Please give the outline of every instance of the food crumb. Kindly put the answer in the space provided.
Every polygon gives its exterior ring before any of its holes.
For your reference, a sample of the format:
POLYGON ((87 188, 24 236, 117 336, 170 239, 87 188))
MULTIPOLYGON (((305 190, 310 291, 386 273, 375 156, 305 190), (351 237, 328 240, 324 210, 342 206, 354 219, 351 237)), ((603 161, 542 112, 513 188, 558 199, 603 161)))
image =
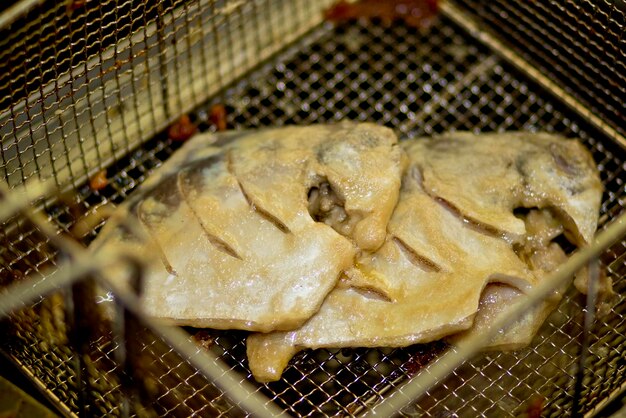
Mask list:
POLYGON ((214 336, 207 331, 203 330, 199 331, 192 336, 193 341, 197 344, 203 348, 208 350, 214 345, 215 341, 214 336))
POLYGON ((446 350, 447 346, 446 344, 440 341, 426 344, 419 344, 414 346, 415 350, 407 361, 401 366, 408 376, 414 376, 417 374, 446 350))
POLYGON ((526 417, 531 418, 539 418, 542 416, 543 406, 544 402, 542 398, 537 396, 531 399, 528 406, 526 413, 526 417))
POLYGON ((89 183, 90 189, 94 191, 102 190, 104 188, 108 185, 107 173, 106 169, 101 169, 103 170, 98 171, 95 175, 90 178, 89 183))
POLYGON ((217 131, 223 131, 227 130, 227 114, 225 106, 221 104, 215 104, 210 108, 209 117, 211 123, 215 126, 217 131))
POLYGON ((174 141, 178 141, 182 142, 187 140, 196 133, 197 129, 196 125, 192 122, 189 116, 185 114, 181 116, 178 120, 171 125, 168 130, 168 137, 174 141))
POLYGON ((66 9, 68 14, 71 14, 72 12, 85 7, 86 5, 86 0, 68 0, 66 4, 66 9))

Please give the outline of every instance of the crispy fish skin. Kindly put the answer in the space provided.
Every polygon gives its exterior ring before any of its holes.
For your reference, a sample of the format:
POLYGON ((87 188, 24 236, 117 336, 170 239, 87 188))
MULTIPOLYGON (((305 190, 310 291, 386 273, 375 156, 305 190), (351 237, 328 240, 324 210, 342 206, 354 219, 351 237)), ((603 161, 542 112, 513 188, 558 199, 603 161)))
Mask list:
MULTIPOLYGON (((258 381, 278 380, 293 354, 305 348, 368 346, 400 346, 430 341, 463 331, 472 332, 483 329, 511 303, 522 297, 566 256, 551 240, 565 230, 574 244, 583 245, 591 239, 597 223, 602 187, 591 156, 579 143, 549 134, 512 133, 476 135, 460 132, 429 139, 411 140, 404 143, 410 163, 403 180, 399 202, 389 223, 387 240, 380 250, 360 256, 355 268, 347 271, 346 276, 328 296, 318 313, 296 331, 249 335, 247 351, 250 368, 258 381), (513 211, 519 207, 528 208, 527 220, 518 218, 513 211), (519 248, 527 243, 531 253, 528 258, 520 257, 519 248)), ((512 328, 503 332, 490 344, 494 348, 518 348, 528 343, 559 299, 557 294, 524 317, 512 328)))
POLYGON ((255 378, 260 381, 270 381, 279 379, 283 369, 295 352, 305 348, 402 346, 433 341, 469 328, 476 312, 483 287, 491 281, 503 281, 528 286, 536 279, 506 241, 467 227, 464 221, 446 207, 422 191, 418 181, 409 174, 404 177, 400 200, 388 226, 389 234, 385 243, 378 251, 362 255, 358 260, 356 267, 346 272, 348 278, 328 295, 319 311, 300 328, 293 331, 250 335, 247 341, 247 352, 249 364, 255 378))
POLYGON ((374 249, 381 245, 386 226, 399 192, 403 160, 396 138, 389 129, 369 124, 342 124, 252 131, 220 137, 201 135, 190 140, 147 180, 119 209, 92 246, 94 251, 104 251, 125 246, 130 250, 139 251, 143 247, 156 262, 150 262, 142 296, 143 306, 148 314, 174 324, 223 329, 240 329, 264 332, 296 328, 317 311, 327 293, 334 287, 342 271, 352 267, 358 244, 374 249), (344 222, 353 224, 338 233, 339 226, 314 221, 307 209, 307 191, 322 178, 337 196, 337 209, 345 212, 344 222), (127 216, 136 217, 148 240, 144 245, 121 231, 116 221, 127 216))
MULTIPOLYGON (((429 177, 429 169, 424 169, 424 184, 428 191, 447 201, 471 220, 500 233, 506 238, 519 244, 517 248, 538 277, 545 277, 566 260, 566 254, 552 240, 563 233, 571 243, 579 247, 590 244, 597 227, 603 188, 596 165, 590 153, 579 141, 566 139, 558 135, 543 133, 535 134, 520 132, 505 134, 482 134, 479 139, 471 133, 449 133, 420 144, 422 160, 437 173, 429 177), (449 146, 458 146, 457 150, 449 153, 456 156, 455 174, 469 179, 469 185, 460 191, 458 196, 452 196, 450 179, 444 177, 449 174, 442 169, 450 157, 443 151, 449 146), (481 179, 473 180, 472 171, 496 180, 492 183, 481 179), (513 209, 524 208, 530 210, 524 215, 514 214, 513 209), (466 164, 475 151, 481 158, 466 164), (463 154, 463 147, 472 147, 472 154, 463 154), (471 195, 481 196, 481 199, 471 200, 471 195)), ((506 330, 500 330, 496 336, 484 346, 484 350, 515 350, 527 346, 551 312, 557 305, 565 288, 561 288, 506 330)), ((495 318, 505 312, 506 308, 521 300, 527 290, 500 283, 487 285, 481 297, 480 308, 470 329, 453 336, 448 340, 456 344, 488 328, 495 318)), ((602 276, 600 299, 608 299, 612 293, 610 279, 602 276)), ((586 271, 580 271, 576 278, 577 287, 585 294, 579 283, 586 283, 587 277, 586 271)))
POLYGON ((234 147, 230 153, 232 161, 230 168, 237 178, 249 199, 284 222, 286 227, 295 228, 301 222, 310 222, 306 201, 307 195, 306 191, 322 182, 328 182, 342 204, 346 219, 340 227, 342 234, 353 240, 360 250, 375 250, 384 243, 386 226, 398 199, 402 172, 407 162, 392 130, 369 123, 360 124, 320 125, 314 128, 288 127, 281 129, 280 133, 291 140, 286 141, 276 137, 273 130, 259 132, 259 138, 242 146, 234 147))
POLYGON ((513 132, 476 135, 468 132, 455 132, 423 140, 407 142, 407 151, 417 158, 416 163, 421 167, 424 187, 427 192, 444 200, 457 209, 466 217, 500 232, 511 240, 518 240, 526 233, 524 221, 516 217, 512 210, 521 207, 552 207, 558 210, 566 222, 566 231, 578 246, 590 242, 596 229, 603 188, 593 158, 581 143, 575 140, 565 140, 562 136, 546 133, 513 132))

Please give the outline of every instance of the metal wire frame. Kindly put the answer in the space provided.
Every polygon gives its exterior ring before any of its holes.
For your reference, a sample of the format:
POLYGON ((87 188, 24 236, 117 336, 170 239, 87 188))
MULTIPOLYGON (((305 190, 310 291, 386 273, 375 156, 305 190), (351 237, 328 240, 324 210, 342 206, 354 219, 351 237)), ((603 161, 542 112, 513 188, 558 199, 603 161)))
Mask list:
MULTIPOLYGON (((133 288, 140 293, 142 276, 142 263, 123 254, 100 256, 95 256, 70 239, 64 237, 40 214, 30 208, 30 202, 26 200, 14 202, 14 207, 36 225, 49 239, 61 249, 69 261, 62 265, 47 280, 28 279, 8 287, 0 297, 0 317, 8 315, 13 311, 51 292, 74 284, 92 275, 106 289, 112 289, 116 299, 121 307, 114 322, 117 342, 117 348, 115 359, 126 373, 122 375, 122 381, 127 380, 124 389, 128 392, 141 382, 137 380, 128 381, 135 373, 129 372, 135 364, 127 363, 127 353, 134 350, 137 326, 128 329, 127 324, 136 320, 154 332, 196 368, 202 372, 212 383, 230 398, 234 400, 238 406, 258 416, 280 416, 284 414, 254 389, 251 385, 238 379, 210 352, 198 349, 196 345, 189 341, 187 334, 175 327, 163 326, 142 313, 138 297, 131 292, 133 288), (131 278, 132 288, 120 287, 107 280, 105 271, 112 266, 119 266, 127 263, 132 267, 133 273, 131 278)), ((0 186, 0 196, 10 201, 10 195, 4 186, 0 186)), ((129 410, 127 405, 123 405, 121 416, 129 416, 129 410)), ((68 304, 74 311, 80 303, 77 299, 74 303, 68 304)), ((86 306, 92 305, 93 301, 83 301, 86 306)), ((133 225, 129 222, 130 231, 134 230, 133 225)), ((87 412, 83 404, 82 413, 87 412)), ((129 402, 126 396, 123 401, 129 402)))
POLYGON ((85 179, 116 161, 206 99, 303 34, 321 21, 321 12, 331 1, 308 2, 296 0, 282 4, 277 0, 256 0, 252 2, 203 0, 179 0, 151 3, 112 0, 94 3, 80 1, 56 2, 52 0, 31 3, 22 0, 24 16, 16 21, 17 15, 10 18, 12 26, 4 27, 0 39, 0 135, 3 145, 0 149, 0 172, 13 188, 31 178, 53 178, 61 189, 78 188, 85 179))
MULTIPOLYGON (((511 325, 526 312, 572 278, 576 272, 586 265, 596 265, 595 260, 608 248, 623 238, 626 234, 626 213, 613 222, 610 226, 599 234, 592 245, 582 249, 576 253, 554 273, 529 293, 527 298, 518 304, 509 308, 504 316, 494 321, 493 327, 479 335, 473 336, 456 349, 449 351, 410 380, 405 383, 382 401, 373 407, 365 416, 369 417, 378 416, 391 416, 401 410, 409 404, 416 401, 443 380, 465 361, 478 353, 483 346, 501 330, 511 325)), ((581 350, 579 368, 581 372, 577 373, 572 414, 578 416, 583 415, 579 412, 577 403, 581 396, 584 364, 586 353, 588 349, 588 340, 584 338, 581 350)), ((597 280, 597 274, 590 282, 590 291, 587 297, 587 308, 585 318, 585 327, 588 333, 594 318, 597 289, 594 284, 597 280)))
POLYGON ((595 109, 590 109, 588 103, 581 102, 581 98, 576 92, 564 87, 562 83, 558 82, 531 64, 525 56, 505 44, 503 40, 498 38, 494 32, 480 25, 476 20, 468 19, 465 11, 451 3, 443 3, 441 7, 445 10, 446 14, 476 38, 495 50, 509 62, 518 67, 527 76, 536 81, 550 91, 558 94, 559 98, 571 108, 579 113, 612 140, 626 147, 626 139, 625 134, 620 125, 612 124, 601 117, 595 109))
MULTIPOLYGON (((363 24, 318 28, 269 64, 256 69, 250 77, 220 93, 219 99, 229 110, 229 126, 237 128, 277 124, 335 120, 342 117, 375 120, 396 127, 403 136, 429 134, 447 129, 472 129, 483 131, 519 128, 531 130, 546 129, 578 136, 592 149, 608 192, 603 203, 601 224, 605 224, 622 210, 624 193, 621 179, 624 171, 620 151, 585 124, 593 112, 583 112, 584 119, 577 118, 526 80, 528 68, 522 70, 522 75, 515 73, 494 54, 466 40, 457 27, 446 21, 424 37, 402 26, 389 29, 363 24)), ((295 362, 290 373, 302 371, 283 386, 274 385, 261 390, 290 412, 316 413, 339 411, 347 414, 358 413, 384 397, 394 386, 411 376, 409 361, 396 363, 400 374, 375 374, 407 353, 400 350, 389 353, 374 351, 355 355, 343 353, 306 353, 295 362), (341 406, 347 392, 366 395, 349 406, 341 406), (371 354, 382 355, 381 360, 358 359, 371 354), (316 380, 311 377, 318 372, 327 374, 325 380, 316 380), (355 373, 353 378, 342 380, 345 373, 355 373), (340 368, 330 366, 340 362, 340 368)), ((121 148, 114 167, 109 166, 111 185, 100 193, 83 188, 81 180, 75 180, 84 211, 89 212, 109 201, 121 201, 148 173, 177 147, 161 137, 147 143, 138 151, 121 148)), ((166 60, 147 63, 152 68, 160 66, 170 72, 178 89, 186 85, 175 77, 190 73, 184 63, 186 46, 193 37, 187 26, 193 19, 193 9, 188 7, 181 14, 177 32, 163 31, 155 45, 174 39, 178 42, 174 51, 161 50, 166 60)), ((247 373, 241 354, 241 339, 221 334, 213 348, 235 370, 247 373)), ((67 208, 56 205, 47 208, 51 218, 63 228, 70 228, 77 216, 67 212, 67 208)), ((619 245, 606 258, 616 280, 623 277, 623 257, 619 245)), ((171 111, 177 112, 176 106, 201 100, 202 94, 184 96, 175 90, 171 111)), ((228 65, 233 60, 235 49, 224 36, 224 48, 213 51, 228 65)), ((258 8, 259 16, 274 16, 274 23, 291 15, 283 9, 258 8)), ((193 116, 207 127, 208 106, 201 109, 193 116)), ((164 362, 161 370, 166 378, 168 370, 179 370, 174 362, 164 362)), ((126 71, 111 71, 113 82, 123 81, 126 71)), ((452 387, 449 393, 463 400, 471 398, 452 387)), ((568 332, 563 326, 550 326, 554 333, 568 332)), ((553 353, 545 355, 548 362, 557 355, 559 347, 553 347, 553 353)), ((219 73, 223 80, 216 85, 225 86, 229 73, 219 73)), ((174 14, 174 6, 166 6, 161 12, 174 14)), ((234 21, 229 22, 238 32, 245 29, 234 21)), ((167 402, 185 404, 184 396, 167 402)), ((107 127, 115 134, 116 124, 107 122, 107 127)), ((95 147, 104 152, 108 141, 95 147)), ((567 403, 561 396, 551 407, 559 407, 558 401, 567 403)), ((539 349, 549 348, 550 342, 540 344, 539 349)), ((41 265, 36 264, 31 268, 36 272, 41 270, 41 265)), ((562 374, 570 372, 569 366, 563 366, 562 374)), ((149 85, 158 84, 159 78, 153 78, 149 85)), ((140 66, 142 61, 140 56, 133 59, 140 66)), ((132 110, 138 105, 126 100, 132 110)), ((515 364, 524 365, 524 355, 515 364)), ((111 83, 113 94, 120 89, 111 83)), ((177 385, 176 380, 167 380, 167 384, 177 385)), ((500 364, 501 356, 491 364, 500 364)), ((96 233, 90 230, 87 240, 96 233)), ((624 315, 616 313, 618 322, 624 315)), ((174 406, 162 410, 176 411, 174 406)), ((508 409, 496 409, 505 414, 508 409)), ((55 365, 46 363, 46 369, 55 365)))
MULTIPOLYGON (((164 327, 144 315, 139 307, 139 300, 126 289, 118 287, 107 281, 104 274, 108 266, 129 262, 122 255, 104 260, 96 258, 62 236, 39 215, 29 209, 28 200, 12 204, 16 209, 23 212, 55 243, 71 256, 72 262, 62 267, 51 277, 46 280, 30 280, 11 286, 6 294, 0 295, 0 317, 5 315, 44 294, 82 279, 91 273, 101 280, 106 287, 114 289, 115 296, 121 306, 121 316, 114 322, 125 331, 118 330, 118 347, 122 347, 115 359, 127 370, 133 369, 126 362, 126 354, 132 346, 129 330, 135 335, 135 328, 127 328, 125 324, 131 322, 131 314, 152 329, 197 368, 218 387, 241 406, 258 416, 275 416, 283 413, 248 384, 239 380, 215 357, 191 343, 184 332, 172 327, 164 327)), ((530 293, 526 299, 509 310, 505 317, 498 319, 490 330, 475 336, 456 349, 449 351, 435 362, 392 392, 368 412, 365 416, 390 416, 430 391, 456 368, 477 353, 483 345, 501 329, 506 327, 569 280, 576 272, 626 235, 626 213, 601 232, 592 245, 577 252, 556 272, 530 293)), ((596 290, 590 285, 585 327, 589 328, 593 320, 596 290)), ((141 263, 135 262, 136 288, 140 289, 141 263)), ((583 369, 586 345, 582 346, 579 368, 583 369)), ((129 380, 123 387, 128 391, 137 383, 129 380)), ((128 416, 128 406, 122 405, 122 416, 128 416)), ((582 384, 583 374, 579 374, 577 385, 582 384)), ((134 374, 130 372, 124 375, 127 380, 134 374)))

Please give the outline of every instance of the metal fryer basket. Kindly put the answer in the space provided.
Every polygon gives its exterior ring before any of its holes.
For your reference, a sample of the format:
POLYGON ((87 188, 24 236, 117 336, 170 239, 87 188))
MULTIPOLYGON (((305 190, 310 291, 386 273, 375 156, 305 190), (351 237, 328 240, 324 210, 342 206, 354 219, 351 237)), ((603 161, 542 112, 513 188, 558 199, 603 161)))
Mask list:
MULTIPOLYGON (((160 6, 136 6, 122 1, 102 6, 46 3, 31 10, 27 18, 43 24, 41 32, 55 24, 57 39, 35 39, 18 30, 8 42, 38 45, 39 49, 8 47, 3 52, 8 63, 61 51, 56 60, 42 59, 38 68, 0 80, 0 88, 9 91, 2 103, 2 170, 9 185, 17 187, 32 177, 52 177, 60 188, 75 191, 74 204, 48 199, 42 203, 47 217, 63 231, 108 202, 119 202, 178 147, 159 132, 182 113, 189 110, 202 129, 210 129, 209 114, 212 103, 225 104, 231 128, 351 119, 372 120, 392 126, 403 136, 427 135, 452 129, 487 131, 512 129, 547 130, 580 137, 595 155, 606 190, 602 207, 601 228, 622 212, 624 201, 624 153, 619 123, 598 109, 599 99, 582 99, 570 88, 552 92, 524 61, 504 61, 514 55, 494 38, 474 32, 477 19, 466 8, 477 3, 443 4, 440 20, 425 33, 400 24, 389 27, 363 22, 334 25, 320 23, 321 4, 270 2, 165 2, 160 6), (96 192, 84 184, 86 177, 108 166, 109 186, 96 192), (76 41, 81 35, 91 34, 102 43, 102 50, 76 41), (86 23, 95 21, 93 32, 86 23)), ((135 350, 124 358, 114 326, 101 325, 83 339, 74 335, 88 327, 74 319, 81 288, 62 288, 17 311, 6 324, 4 349, 67 414, 120 415, 127 413, 171 415, 233 415, 246 408, 205 377, 175 346, 141 318, 125 315, 137 338, 135 350), (136 390, 126 380, 129 376, 141 381, 136 390), (124 369, 132 363, 142 374, 124 369)), ((403 412, 445 416, 483 416, 518 415, 541 403, 545 417, 573 413, 572 397, 583 329, 584 300, 572 291, 545 325, 531 348, 517 352, 482 355, 468 362, 441 385, 403 412)), ((252 386, 252 393, 261 393, 292 415, 351 415, 365 412, 443 351, 438 344, 397 349, 312 350, 298 355, 279 383, 252 386)), ((619 392, 624 382, 625 308, 624 299, 624 241, 600 256, 620 296, 609 315, 597 320, 587 337, 590 344, 579 405, 584 413, 592 413, 619 392)), ((16 214, 4 222, 0 277, 3 286, 27 274, 54 279, 47 267, 62 262, 63 249, 49 239, 38 225, 16 214)), ((203 343, 235 372, 236 380, 250 381, 241 332, 208 332, 201 336, 203 343)), ((600 3, 594 6, 620 22, 619 6, 600 3)), ((623 76, 620 56, 614 59, 616 77, 623 76)), ((86 243, 96 235, 94 227, 83 238, 86 243)), ((558 13, 545 14, 556 22, 558 13)))

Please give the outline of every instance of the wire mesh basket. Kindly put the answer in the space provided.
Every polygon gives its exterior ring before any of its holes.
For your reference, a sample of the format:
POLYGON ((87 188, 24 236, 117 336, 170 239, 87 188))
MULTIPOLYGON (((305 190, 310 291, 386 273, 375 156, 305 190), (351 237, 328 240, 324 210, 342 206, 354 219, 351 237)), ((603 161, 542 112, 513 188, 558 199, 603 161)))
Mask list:
POLYGON ((361 19, 335 23, 324 22, 324 13, 333 1, 223 0, 170 0, 161 2, 19 0, 0 11, 0 89, 1 187, 0 308, 4 352, 66 416, 141 416, 354 415, 398 413, 431 416, 592 416, 620 394, 626 385, 626 267, 624 229, 626 147, 623 98, 626 94, 625 4, 619 2, 578 0, 521 2, 462 0, 440 3, 438 16, 428 28, 361 19), (442 342, 401 348, 310 350, 297 354, 280 381, 262 385, 253 381, 245 359, 245 332, 167 328, 142 315, 135 295, 108 283, 101 273, 115 263, 130 263, 140 281, 141 269, 132 259, 94 260, 69 235, 88 245, 103 224, 85 222, 123 200, 180 146, 164 130, 185 113, 204 131, 216 130, 210 119, 214 105, 225 106, 228 129, 346 120, 374 121, 391 127, 402 137, 426 136, 454 129, 481 132, 515 130, 556 132, 580 138, 594 155, 604 187, 598 242, 570 259, 561 277, 597 258, 612 279, 617 296, 608 314, 591 322, 590 301, 572 290, 548 319, 529 348, 504 353, 449 352, 442 342), (117 300, 113 318, 104 312, 96 286, 105 287, 117 300), (105 169, 108 181, 103 188, 90 187, 88 179, 105 169))

